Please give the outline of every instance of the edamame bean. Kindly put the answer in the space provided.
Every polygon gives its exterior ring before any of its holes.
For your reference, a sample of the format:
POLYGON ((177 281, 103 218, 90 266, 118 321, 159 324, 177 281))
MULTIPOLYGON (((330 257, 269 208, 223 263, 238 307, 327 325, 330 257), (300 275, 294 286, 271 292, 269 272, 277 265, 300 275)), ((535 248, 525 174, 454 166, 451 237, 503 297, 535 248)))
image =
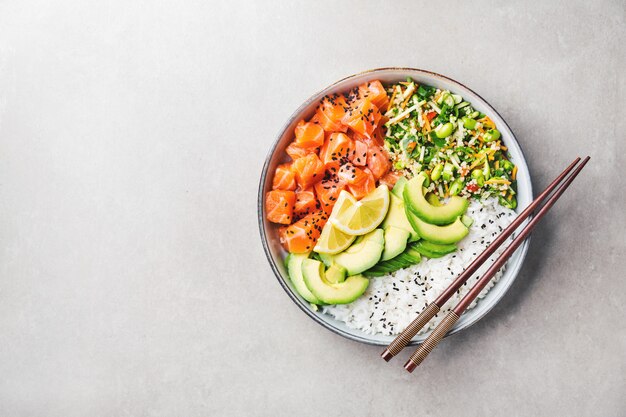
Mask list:
POLYGON ((441 176, 443 169, 443 165, 441 164, 439 164, 432 169, 431 176, 432 181, 437 181, 441 176))
POLYGON ((449 163, 445 163, 442 174, 444 181, 449 181, 452 179, 454 170, 454 166, 453 165, 449 163))
POLYGON ((467 129, 471 130, 475 130, 477 123, 477 121, 469 117, 463 117, 462 119, 464 127, 467 129))
POLYGON ((403 161, 397 161, 394 163, 394 167, 396 170, 400 170, 405 168, 405 165, 403 161))
POLYGON ((517 201, 515 197, 513 196, 510 197, 510 200, 501 196, 499 196, 498 201, 499 199, 499 203, 503 206, 511 209, 515 209, 517 205, 517 201))
POLYGON ((483 138, 484 142, 490 142, 498 140, 501 136, 500 132, 496 129, 491 129, 493 130, 490 130, 485 133, 483 138))
POLYGON ((464 183, 462 179, 458 177, 451 185, 449 189, 449 193, 453 196, 459 194, 463 187, 464 183))
POLYGON ((479 187, 483 187, 484 185, 484 181, 485 181, 483 172, 479 169, 474 169, 471 174, 471 177, 476 180, 476 182, 479 187))
POLYGON ((435 133, 437 137, 441 139, 447 137, 451 135, 454 128, 453 124, 449 122, 442 125, 437 126, 437 128, 435 128, 435 133))
POLYGON ((507 160, 502 160, 501 165, 504 170, 510 172, 514 168, 514 164, 507 160))
POLYGON ((444 93, 442 96, 442 102, 449 106, 450 107, 454 106, 455 102, 454 98, 453 97, 450 93, 444 93))
POLYGON ((469 116, 470 118, 475 119, 479 116, 480 113, 477 111, 472 112, 469 116))

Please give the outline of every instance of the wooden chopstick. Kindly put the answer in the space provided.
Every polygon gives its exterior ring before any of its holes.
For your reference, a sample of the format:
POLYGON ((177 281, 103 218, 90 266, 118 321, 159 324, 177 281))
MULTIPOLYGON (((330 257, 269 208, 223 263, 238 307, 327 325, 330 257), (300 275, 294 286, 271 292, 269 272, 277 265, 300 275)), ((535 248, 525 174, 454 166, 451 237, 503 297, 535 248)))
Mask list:
POLYGON ((524 227, 520 233, 489 268, 472 288, 461 300, 453 310, 448 314, 428 337, 411 356, 405 365, 407 371, 412 372, 427 356, 437 345, 445 335, 453 326, 462 314, 475 299, 491 279, 507 261, 508 259, 528 236, 539 222, 551 208, 569 186, 584 167, 591 157, 587 156, 582 162, 546 202, 528 224, 524 227))
POLYGON ((525 209, 516 218, 467 268, 450 285, 436 300, 428 305, 406 329, 397 336, 381 355, 387 362, 405 347, 418 332, 425 325, 438 313, 440 309, 448 300, 480 267, 495 251, 530 215, 541 203, 561 182, 565 176, 571 172, 580 160, 579 156, 525 209))

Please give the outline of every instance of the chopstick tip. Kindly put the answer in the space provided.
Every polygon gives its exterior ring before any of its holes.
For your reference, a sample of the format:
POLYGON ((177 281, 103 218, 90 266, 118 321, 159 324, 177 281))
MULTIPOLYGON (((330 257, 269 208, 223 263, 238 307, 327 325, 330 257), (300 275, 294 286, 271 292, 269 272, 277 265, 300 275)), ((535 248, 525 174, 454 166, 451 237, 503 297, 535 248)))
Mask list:
POLYGON ((387 362, 388 362, 393 358, 393 354, 388 350, 390 349, 385 349, 385 350, 381 355, 382 358, 387 362))
POLYGON ((413 361, 409 360, 408 360, 404 366, 405 370, 411 373, 414 371, 417 366, 413 361))

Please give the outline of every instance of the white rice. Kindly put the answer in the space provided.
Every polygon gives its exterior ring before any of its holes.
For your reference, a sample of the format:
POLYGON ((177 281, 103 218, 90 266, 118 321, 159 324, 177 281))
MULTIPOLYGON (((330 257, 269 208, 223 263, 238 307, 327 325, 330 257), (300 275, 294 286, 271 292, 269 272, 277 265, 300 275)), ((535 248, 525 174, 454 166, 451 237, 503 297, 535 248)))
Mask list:
MULTIPOLYGON (((483 201, 472 201, 466 214, 474 220, 467 237, 458 243, 458 250, 441 258, 435 259, 425 258, 418 264, 382 277, 370 278, 370 286, 364 295, 351 304, 330 306, 323 307, 323 312, 346 324, 350 328, 358 329, 369 334, 395 335, 399 333, 431 302, 463 271, 516 216, 514 211, 500 206, 495 198, 490 198, 483 201)), ((434 328, 461 299, 504 249, 507 245, 502 245, 467 283, 445 304, 441 310, 420 333, 424 333, 434 328)), ((502 276, 506 264, 494 277, 469 308, 473 308, 488 292, 502 276)))

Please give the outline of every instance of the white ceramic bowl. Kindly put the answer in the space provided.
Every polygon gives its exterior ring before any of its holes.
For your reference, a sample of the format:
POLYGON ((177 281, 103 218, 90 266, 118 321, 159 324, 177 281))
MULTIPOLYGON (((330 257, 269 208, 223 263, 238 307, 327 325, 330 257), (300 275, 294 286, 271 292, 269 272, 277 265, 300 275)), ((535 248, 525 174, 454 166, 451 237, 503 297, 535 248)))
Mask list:
MULTIPOLYGON (((265 213, 265 195, 272 187, 272 174, 277 166, 288 159, 284 151, 286 147, 293 138, 293 131, 299 119, 312 117, 318 103, 325 95, 337 92, 344 92, 362 83, 377 79, 386 84, 402 81, 410 77, 418 83, 449 90, 462 96, 477 110, 487 114, 495 123, 502 135, 502 140, 507 147, 512 160, 518 167, 517 179, 518 185, 518 213, 531 203, 533 197, 531 180, 523 153, 514 135, 502 117, 480 96, 462 84, 445 76, 419 69, 405 68, 381 68, 353 75, 336 82, 311 97, 297 109, 280 131, 278 137, 270 150, 263 168, 259 187, 258 202, 258 214, 260 231, 264 249, 271 267, 279 282, 291 299, 311 318, 326 328, 340 335, 356 341, 378 345, 387 345, 395 338, 391 336, 370 335, 348 327, 342 322, 313 310, 309 304, 298 295, 289 279, 283 260, 286 254, 279 241, 277 226, 268 222, 265 213)), ((508 261, 506 271, 498 282, 476 306, 464 314, 448 334, 452 334, 468 327, 479 320, 496 305, 510 287, 522 266, 529 244, 527 239, 508 261)), ((411 344, 419 343, 426 338, 428 334, 416 336, 411 344)))

